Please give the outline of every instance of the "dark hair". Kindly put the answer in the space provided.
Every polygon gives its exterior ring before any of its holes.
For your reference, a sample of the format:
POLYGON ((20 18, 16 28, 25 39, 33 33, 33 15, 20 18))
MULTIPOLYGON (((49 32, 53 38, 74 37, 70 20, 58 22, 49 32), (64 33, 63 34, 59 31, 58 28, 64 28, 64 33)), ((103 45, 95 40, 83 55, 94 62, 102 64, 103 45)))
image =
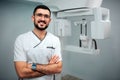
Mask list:
POLYGON ((36 6, 33 12, 33 15, 35 15, 36 10, 39 9, 45 9, 49 11, 51 16, 51 11, 47 6, 43 5, 39 5, 37 6, 36 6))

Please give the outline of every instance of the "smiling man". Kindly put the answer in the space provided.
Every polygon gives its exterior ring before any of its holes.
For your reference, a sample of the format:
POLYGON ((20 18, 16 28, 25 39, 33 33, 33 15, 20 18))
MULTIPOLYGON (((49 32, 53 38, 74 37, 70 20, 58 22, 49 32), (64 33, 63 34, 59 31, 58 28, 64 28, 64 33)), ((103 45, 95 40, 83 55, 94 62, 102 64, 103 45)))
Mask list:
POLYGON ((16 39, 14 47, 14 63, 17 74, 19 78, 19 79, 30 80, 53 80, 54 78, 54 74, 59 73, 62 71, 62 63, 61 50, 61 46, 59 38, 47 31, 46 30, 49 25, 49 24, 51 20, 51 12, 49 8, 47 6, 43 5, 37 5, 33 12, 32 20, 34 24, 34 28, 33 30, 23 34, 19 35, 16 39))

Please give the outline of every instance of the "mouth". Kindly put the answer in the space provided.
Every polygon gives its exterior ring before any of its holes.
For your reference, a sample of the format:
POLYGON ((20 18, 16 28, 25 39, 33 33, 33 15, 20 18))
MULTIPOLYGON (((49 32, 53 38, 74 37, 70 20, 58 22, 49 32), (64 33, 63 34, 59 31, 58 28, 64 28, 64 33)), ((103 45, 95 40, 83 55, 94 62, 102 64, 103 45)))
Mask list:
POLYGON ((38 21, 38 23, 42 24, 46 24, 46 22, 44 21, 38 21))
POLYGON ((38 24, 39 27, 41 27, 45 25, 46 23, 43 21, 39 21, 38 24))

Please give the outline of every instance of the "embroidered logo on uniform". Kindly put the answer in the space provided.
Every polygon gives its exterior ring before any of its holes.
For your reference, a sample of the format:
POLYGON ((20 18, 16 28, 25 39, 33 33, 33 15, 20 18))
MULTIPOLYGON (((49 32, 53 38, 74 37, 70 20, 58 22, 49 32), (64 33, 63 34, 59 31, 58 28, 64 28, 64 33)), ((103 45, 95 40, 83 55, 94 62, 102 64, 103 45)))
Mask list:
POLYGON ((47 46, 47 48, 54 49, 56 49, 52 46, 47 46))

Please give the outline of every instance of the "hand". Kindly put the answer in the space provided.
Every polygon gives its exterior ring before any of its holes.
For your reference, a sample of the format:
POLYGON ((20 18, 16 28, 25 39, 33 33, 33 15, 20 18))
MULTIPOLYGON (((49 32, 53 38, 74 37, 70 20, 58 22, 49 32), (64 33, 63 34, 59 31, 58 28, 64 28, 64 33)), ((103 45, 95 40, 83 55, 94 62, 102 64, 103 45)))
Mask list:
POLYGON ((54 64, 59 62, 59 56, 57 55, 53 55, 49 62, 49 64, 54 64))

